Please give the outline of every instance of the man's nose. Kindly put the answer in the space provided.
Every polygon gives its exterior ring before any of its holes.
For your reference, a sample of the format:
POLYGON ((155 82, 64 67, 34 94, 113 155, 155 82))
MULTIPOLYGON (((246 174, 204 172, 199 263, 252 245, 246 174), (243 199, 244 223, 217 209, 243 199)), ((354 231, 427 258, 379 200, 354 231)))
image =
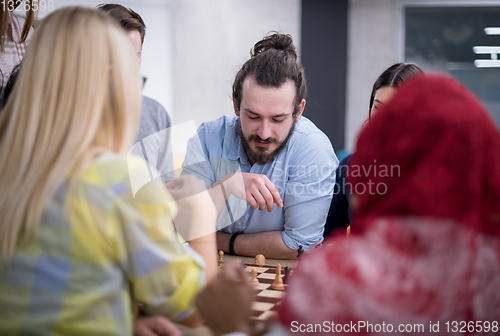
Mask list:
POLYGON ((264 120, 265 121, 262 121, 257 131, 257 135, 263 140, 265 140, 271 137, 272 135, 271 129, 268 121, 264 120))

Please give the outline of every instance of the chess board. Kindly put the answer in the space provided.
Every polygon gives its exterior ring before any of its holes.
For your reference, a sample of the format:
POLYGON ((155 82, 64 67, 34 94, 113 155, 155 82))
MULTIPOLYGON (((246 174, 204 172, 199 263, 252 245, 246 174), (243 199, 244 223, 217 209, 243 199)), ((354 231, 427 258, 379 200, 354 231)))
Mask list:
MULTIPOLYGON (((245 270, 251 278, 251 270, 256 268, 257 274, 257 278, 259 281, 259 286, 254 288, 255 292, 255 297, 252 305, 251 320, 254 321, 263 321, 272 315, 276 315, 282 300, 284 296, 288 285, 284 283, 285 290, 281 291, 271 289, 276 275, 276 266, 269 266, 267 265, 261 266, 253 264, 245 264, 245 270)), ((285 274, 284 267, 282 267, 281 272, 282 279, 285 274)))

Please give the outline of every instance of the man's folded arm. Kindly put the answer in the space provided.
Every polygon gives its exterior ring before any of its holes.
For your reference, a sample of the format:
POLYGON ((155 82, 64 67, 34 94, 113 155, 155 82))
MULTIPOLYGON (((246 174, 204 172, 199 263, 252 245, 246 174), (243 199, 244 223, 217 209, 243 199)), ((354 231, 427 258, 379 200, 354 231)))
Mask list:
MULTIPOLYGON (((237 236, 234 242, 234 252, 238 255, 255 257, 258 254, 263 254, 266 258, 281 259, 295 259, 297 256, 297 251, 287 246, 282 239, 282 231, 269 231, 267 232, 245 234, 241 234, 237 236)), ((220 232, 217 232, 217 248, 225 252, 229 252, 229 241, 232 235, 220 232)))

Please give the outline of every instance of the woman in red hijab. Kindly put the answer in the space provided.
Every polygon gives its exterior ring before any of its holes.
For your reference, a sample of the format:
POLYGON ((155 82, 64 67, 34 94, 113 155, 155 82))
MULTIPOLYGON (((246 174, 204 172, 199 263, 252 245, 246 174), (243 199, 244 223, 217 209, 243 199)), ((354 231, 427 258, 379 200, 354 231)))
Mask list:
POLYGON ((288 330, 320 324, 315 334, 334 332, 356 332, 360 335, 394 333, 436 335, 464 331, 469 334, 498 334, 500 328, 500 132, 484 108, 471 93, 454 80, 439 76, 419 76, 402 85, 394 97, 365 128, 359 137, 356 154, 349 167, 355 206, 350 236, 336 236, 334 243, 303 259, 291 280, 280 314, 281 324, 288 330))

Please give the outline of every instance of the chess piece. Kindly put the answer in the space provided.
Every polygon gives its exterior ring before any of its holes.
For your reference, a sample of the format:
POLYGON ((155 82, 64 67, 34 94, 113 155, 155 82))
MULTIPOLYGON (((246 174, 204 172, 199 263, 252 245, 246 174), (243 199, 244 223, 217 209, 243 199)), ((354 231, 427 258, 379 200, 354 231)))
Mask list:
POLYGON ((274 282, 272 286, 272 289, 277 290, 284 290, 284 286, 283 281, 281 275, 281 266, 279 263, 276 268, 276 276, 274 282))
POLYGON ((264 255, 260 254, 258 254, 255 258, 255 264, 261 266, 261 268, 264 264, 265 266, 265 259, 264 255))
POLYGON ((224 253, 221 249, 218 253, 219 254, 219 258, 218 263, 219 261, 219 266, 222 264, 223 260, 224 253))
POLYGON ((288 266, 286 266, 284 270, 285 270, 285 274, 283 278, 283 282, 284 284, 288 284, 290 277, 291 268, 288 266))
POLYGON ((257 278, 257 271, 254 267, 251 271, 252 276, 251 281, 254 286, 254 287, 258 287, 259 285, 259 280, 257 278))

